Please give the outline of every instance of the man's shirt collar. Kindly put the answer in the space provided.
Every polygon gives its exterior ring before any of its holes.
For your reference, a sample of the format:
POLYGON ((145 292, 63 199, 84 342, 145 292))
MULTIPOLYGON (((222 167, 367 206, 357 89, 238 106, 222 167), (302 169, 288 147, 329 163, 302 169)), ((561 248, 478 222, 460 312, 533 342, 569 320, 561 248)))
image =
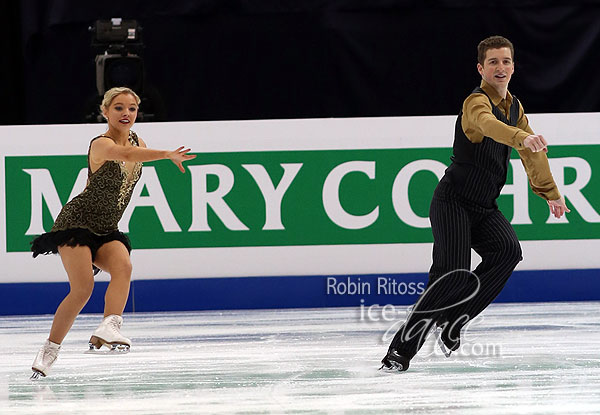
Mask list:
MULTIPOLYGON (((496 90, 495 88, 482 79, 480 87, 482 88, 489 97, 494 105, 498 106, 503 99, 496 90)), ((506 98, 507 103, 509 107, 512 105, 513 98, 509 91, 507 91, 506 98)))

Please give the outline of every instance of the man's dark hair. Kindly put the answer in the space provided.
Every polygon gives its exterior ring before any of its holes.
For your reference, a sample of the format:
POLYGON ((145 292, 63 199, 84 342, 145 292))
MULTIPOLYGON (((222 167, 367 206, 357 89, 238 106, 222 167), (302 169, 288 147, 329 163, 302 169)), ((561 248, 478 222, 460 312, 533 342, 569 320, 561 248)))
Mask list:
POLYGON ((487 50, 492 49, 497 49, 505 47, 509 48, 511 52, 511 56, 514 62, 514 48, 512 43, 507 39, 501 36, 492 36, 485 39, 480 42, 477 48, 478 54, 478 62, 483 66, 486 55, 487 50))

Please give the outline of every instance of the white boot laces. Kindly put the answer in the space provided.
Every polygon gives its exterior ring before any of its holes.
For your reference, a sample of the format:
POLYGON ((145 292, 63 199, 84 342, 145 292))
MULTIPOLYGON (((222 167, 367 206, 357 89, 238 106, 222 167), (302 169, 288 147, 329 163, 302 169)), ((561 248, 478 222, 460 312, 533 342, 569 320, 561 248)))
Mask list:
POLYGON ((49 360, 49 363, 52 363, 57 358, 60 348, 54 348, 49 345, 48 345, 44 347, 44 353, 43 360, 49 360))
POLYGON ((117 318, 113 318, 109 320, 109 326, 112 331, 116 334, 120 334, 120 326, 119 322, 117 318))

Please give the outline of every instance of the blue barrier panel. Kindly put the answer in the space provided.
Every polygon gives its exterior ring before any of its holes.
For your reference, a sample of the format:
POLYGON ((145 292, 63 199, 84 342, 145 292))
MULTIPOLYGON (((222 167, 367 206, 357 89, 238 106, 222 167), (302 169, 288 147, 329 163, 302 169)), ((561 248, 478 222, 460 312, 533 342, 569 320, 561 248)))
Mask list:
MULTIPOLYGON (((362 305, 384 304, 405 305, 413 304, 426 287, 427 275, 422 273, 406 274, 335 276, 299 276, 142 280, 133 281, 130 295, 125 312, 134 312, 243 309, 343 307, 358 307, 362 305)), ((575 270, 519 271, 515 272, 495 302, 600 301, 600 269, 575 270)), ((68 283, 14 283, 0 284, 0 315, 52 314, 68 291, 68 283)), ((103 311, 104 298, 107 282, 97 282, 92 296, 83 313, 99 313, 103 311)))

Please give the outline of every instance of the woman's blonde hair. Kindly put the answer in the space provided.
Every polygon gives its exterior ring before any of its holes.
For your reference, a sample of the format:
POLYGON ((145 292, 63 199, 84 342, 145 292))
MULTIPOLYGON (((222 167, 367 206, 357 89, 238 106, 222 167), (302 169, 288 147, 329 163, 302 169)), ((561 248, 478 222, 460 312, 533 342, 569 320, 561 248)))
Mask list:
POLYGON ((102 113, 109 108, 110 104, 111 104, 115 97, 121 94, 128 94, 132 95, 135 99, 138 107, 141 101, 141 100, 137 94, 131 89, 126 87, 113 87, 107 91, 104 95, 102 102, 100 106, 100 110, 102 113))

